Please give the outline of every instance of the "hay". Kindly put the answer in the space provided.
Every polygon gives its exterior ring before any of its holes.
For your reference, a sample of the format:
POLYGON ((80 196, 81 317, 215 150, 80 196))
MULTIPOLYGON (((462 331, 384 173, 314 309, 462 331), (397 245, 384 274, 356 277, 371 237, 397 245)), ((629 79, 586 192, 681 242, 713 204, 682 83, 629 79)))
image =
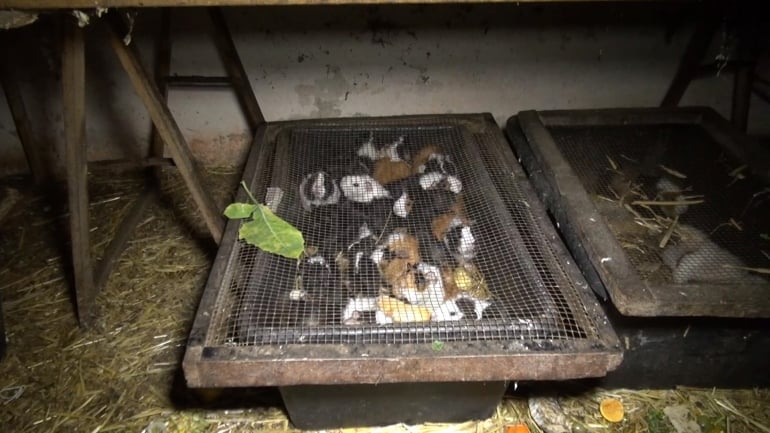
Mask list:
MULTIPOLYGON (((80 330, 76 320, 66 274, 67 260, 62 254, 67 226, 66 213, 29 189, 21 188, 24 200, 10 212, 0 235, 0 286, 9 342, 7 357, 0 364, 0 419, 5 432, 108 432, 187 433, 296 432, 275 397, 267 391, 226 390, 228 401, 208 405, 181 384, 181 357, 214 252, 206 235, 206 229, 176 172, 167 169, 162 176, 163 199, 149 207, 98 299, 98 322, 91 330, 80 330)), ((770 395, 767 390, 747 391, 679 389, 657 391, 593 390, 560 398, 568 417, 579 423, 585 431, 606 432, 646 431, 655 418, 667 404, 688 404, 702 418, 730 428, 732 432, 768 431, 770 395), (614 426, 601 419, 597 402, 608 395, 620 399, 626 407, 626 420, 614 426)), ((128 210, 144 184, 140 175, 91 178, 92 252, 97 258, 115 231, 120 217, 128 210)), ((453 424, 396 425, 366 429, 344 429, 339 432, 423 433, 454 432, 501 432, 507 424, 527 423, 533 432, 540 431, 529 417, 526 395, 506 396, 490 419, 453 424)), ((230 202, 237 183, 237 170, 229 168, 207 172, 205 178, 221 207, 230 202)))

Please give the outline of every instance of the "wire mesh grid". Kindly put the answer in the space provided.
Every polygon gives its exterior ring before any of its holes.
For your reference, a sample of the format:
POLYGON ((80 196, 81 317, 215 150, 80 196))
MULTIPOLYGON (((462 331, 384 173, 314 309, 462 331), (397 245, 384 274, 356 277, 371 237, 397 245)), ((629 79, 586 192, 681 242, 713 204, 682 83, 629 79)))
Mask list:
MULTIPOLYGON (((283 194, 274 211, 299 229, 305 237, 305 253, 298 261, 267 254, 240 242, 236 243, 225 276, 208 344, 254 345, 296 343, 416 343, 463 340, 538 339, 570 340, 596 336, 596 331, 540 229, 511 170, 489 148, 506 145, 493 134, 472 135, 463 127, 450 121, 400 125, 392 122, 360 121, 353 126, 315 124, 311 127, 295 127, 278 136, 273 161, 258 169, 266 185, 279 188, 283 194)), ((261 195, 265 186, 251 185, 261 195)))
POLYGON ((613 234, 617 238, 640 277, 650 283, 665 284, 717 284, 730 283, 766 285, 770 282, 763 274, 770 266, 770 238, 770 188, 753 178, 745 166, 727 153, 698 125, 624 125, 626 126, 554 127, 549 129, 559 148, 577 175, 613 234))

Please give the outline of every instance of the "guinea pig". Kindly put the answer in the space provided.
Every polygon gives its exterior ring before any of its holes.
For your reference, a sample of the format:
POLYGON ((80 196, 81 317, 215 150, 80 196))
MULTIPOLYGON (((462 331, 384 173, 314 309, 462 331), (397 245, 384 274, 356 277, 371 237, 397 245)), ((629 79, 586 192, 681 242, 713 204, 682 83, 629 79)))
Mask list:
POLYGON ((400 181, 387 186, 391 196, 395 199, 393 210, 396 215, 402 218, 406 218, 410 215, 414 215, 419 219, 427 221, 454 208, 460 199, 459 195, 448 188, 449 184, 433 179, 426 175, 418 176, 414 175, 400 181))
POLYGON ((359 157, 368 159, 374 161, 379 158, 378 152, 374 145, 374 137, 373 132, 370 132, 367 140, 358 148, 356 153, 359 157))
POLYGON ((409 163, 403 160, 398 160, 394 161, 388 158, 380 158, 375 162, 372 177, 384 186, 401 180, 407 178, 411 175, 411 167, 409 163))
POLYGON ((440 173, 449 176, 457 177, 457 168, 449 155, 440 152, 433 147, 425 148, 423 149, 428 149, 429 154, 425 155, 424 153, 420 155, 420 159, 416 159, 413 164, 413 172, 421 174, 436 173, 440 173))
POLYGON ((441 273, 438 267, 421 261, 420 263, 413 267, 416 285, 416 288, 408 287, 402 287, 397 294, 394 288, 394 294, 398 297, 406 300, 412 304, 417 305, 425 306, 429 308, 439 308, 445 301, 445 292, 441 273))
POLYGON ((476 255, 476 240, 469 225, 465 224, 460 218, 456 217, 451 221, 448 229, 443 238, 443 240, 447 248, 460 263, 470 262, 476 255))
POLYGON ((336 181, 327 173, 323 171, 319 171, 305 175, 300 183, 299 190, 299 195, 302 207, 307 211, 311 211, 315 207, 335 204, 339 201, 340 195, 340 190, 336 181))
POLYGON ((383 284, 377 264, 371 258, 376 248, 376 239, 365 223, 359 229, 357 238, 345 246, 344 250, 340 251, 337 261, 345 264, 340 270, 340 276, 344 286, 350 295, 358 297, 364 296, 377 296, 380 292, 383 284))
POLYGON ((464 314, 455 301, 451 300, 448 300, 436 307, 431 307, 431 320, 436 321, 458 321, 464 318, 464 314))
POLYGON ((349 200, 360 203, 369 203, 378 199, 391 198, 390 192, 372 177, 367 175, 349 175, 343 177, 340 181, 340 187, 345 197, 349 200))
POLYGON ((409 155, 406 151, 404 146, 405 138, 404 136, 400 136, 400 137, 390 144, 382 147, 378 153, 379 158, 386 158, 393 162, 404 161, 409 161, 409 155))
POLYGON ((449 175, 439 172, 431 172, 420 175, 419 180, 419 184, 423 190, 444 190, 449 191, 455 194, 459 194, 462 190, 462 183, 459 178, 453 175, 449 175))

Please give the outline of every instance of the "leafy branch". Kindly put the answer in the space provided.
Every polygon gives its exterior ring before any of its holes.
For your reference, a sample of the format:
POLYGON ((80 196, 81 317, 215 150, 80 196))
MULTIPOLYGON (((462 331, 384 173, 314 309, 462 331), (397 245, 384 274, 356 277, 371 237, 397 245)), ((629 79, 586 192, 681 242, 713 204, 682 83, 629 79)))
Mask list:
POLYGON ((285 257, 295 259, 299 258, 304 250, 304 239, 301 232, 289 223, 273 213, 268 207, 258 202, 246 185, 242 180, 241 184, 252 203, 231 203, 224 211, 224 215, 230 219, 248 219, 241 226, 239 230, 239 238, 264 251, 285 257))

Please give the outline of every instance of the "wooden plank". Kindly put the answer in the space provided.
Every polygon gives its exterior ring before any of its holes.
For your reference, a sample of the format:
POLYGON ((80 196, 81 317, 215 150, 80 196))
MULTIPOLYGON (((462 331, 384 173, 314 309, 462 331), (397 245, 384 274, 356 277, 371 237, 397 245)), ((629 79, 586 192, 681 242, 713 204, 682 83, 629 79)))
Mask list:
MULTIPOLYGON (((19 81, 11 66, 13 62, 3 61, 0 64, 0 79, 11 114, 13 118, 18 136, 23 148, 29 168, 32 174, 33 179, 36 184, 41 184, 46 180, 47 176, 45 161, 40 151, 39 143, 35 138, 19 86, 19 81)), ((6 51, 12 46, 8 32, 0 32, 0 46, 6 47, 3 58, 8 59, 13 57, 6 51)))
POLYGON ((230 77, 204 76, 187 76, 175 75, 167 77, 166 81, 169 86, 180 87, 206 87, 225 86, 229 86, 233 83, 230 77))
MULTIPOLYGON (((639 0, 0 0, 0 8, 27 10, 56 9, 79 9, 135 7, 184 7, 207 6, 248 6, 271 5, 332 5, 355 4, 436 4, 461 3, 556 3, 611 2, 638 2, 639 0)), ((698 0, 668 0, 680 3, 693 3, 698 0)), ((653 3, 661 0, 640 0, 653 3)))
MULTIPOLYGON (((163 99, 166 103, 168 99, 168 87, 166 79, 170 70, 171 51, 170 18, 171 10, 167 8, 162 10, 161 15, 161 20, 160 31, 156 41, 155 63, 154 78, 163 99)), ((165 154, 165 147, 163 141, 154 125, 152 127, 150 146, 150 157, 163 158, 165 154)), ((154 172, 159 179, 160 176, 160 168, 154 172)))
POLYGON ((538 143, 530 147, 536 154, 535 158, 542 163, 543 174, 549 183, 554 186, 554 196, 558 199, 557 206, 563 206, 564 220, 558 222, 562 231, 570 230, 569 238, 583 240, 582 246, 597 274, 605 284, 613 303, 622 314, 644 316, 657 315, 655 300, 648 287, 638 278, 621 246, 612 233, 607 225, 598 222, 604 221, 577 175, 560 151, 552 135, 544 125, 538 112, 526 111, 518 114, 519 124, 529 143, 538 143))
POLYGON ((107 281, 112 269, 125 248, 135 227, 139 224, 141 218, 144 212, 154 195, 155 189, 149 184, 136 200, 116 231, 115 235, 106 249, 101 259, 96 267, 95 276, 95 284, 98 290, 102 289, 107 281))
POLYGON ((126 46, 123 42, 122 37, 125 25, 117 14, 113 12, 108 17, 111 27, 110 38, 113 49, 131 81, 135 90, 147 109, 159 134, 168 147, 170 153, 195 201, 214 240, 218 245, 221 240, 224 228, 224 219, 205 189, 197 172, 196 165, 187 145, 186 141, 163 99, 162 95, 150 78, 141 62, 134 45, 126 46))
MULTIPOLYGON (((674 107, 678 105, 690 83, 698 73, 700 68, 700 64, 709 48, 720 23, 719 19, 709 10, 705 10, 702 17, 699 21, 681 59, 680 63, 673 79, 661 103, 661 107, 674 107)), ((710 8, 707 4, 706 9, 710 8)))
POLYGON ((89 326, 93 321, 93 310, 97 289, 94 283, 90 250, 87 178, 87 158, 85 138, 85 62, 83 30, 79 28, 73 19, 65 16, 62 58, 62 78, 67 180, 72 257, 77 308, 79 319, 82 326, 89 326))
POLYGON ((732 102, 731 109, 731 120, 736 129, 745 133, 747 130, 753 83, 755 64, 749 63, 740 65, 735 72, 734 79, 732 102))
POLYGON ((94 161, 89 163, 89 170, 92 172, 122 172, 144 168, 168 166, 173 166, 174 164, 172 158, 164 158, 150 157, 141 160, 125 159, 94 161))
POLYGON ((258 126, 262 124, 265 120, 237 51, 223 13, 220 7, 211 7, 207 9, 214 27, 213 36, 221 59, 230 78, 240 104, 246 116, 252 135, 256 132, 258 126))

